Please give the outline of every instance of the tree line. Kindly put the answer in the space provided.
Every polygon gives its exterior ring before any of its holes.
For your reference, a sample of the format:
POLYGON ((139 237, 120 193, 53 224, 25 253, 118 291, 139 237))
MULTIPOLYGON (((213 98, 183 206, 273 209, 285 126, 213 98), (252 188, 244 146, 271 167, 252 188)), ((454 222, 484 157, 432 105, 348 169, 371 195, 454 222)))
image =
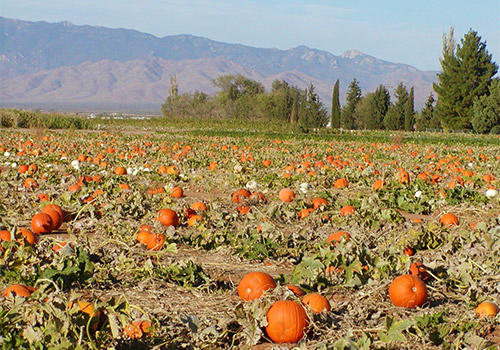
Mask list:
POLYGON ((212 81, 214 85, 219 91, 214 95, 208 95, 202 92, 180 94, 175 76, 171 78, 171 90, 161 109, 165 117, 181 117, 255 119, 297 124, 303 131, 329 126, 336 129, 358 129, 417 130, 442 129, 446 131, 459 130, 473 130, 478 133, 500 133, 500 80, 495 75, 498 69, 476 31, 470 30, 458 45, 455 41, 452 27, 449 34, 443 36, 443 56, 440 60, 442 69, 438 76, 438 82, 433 87, 437 95, 437 101, 432 93, 428 97, 423 110, 416 112, 414 106, 414 87, 409 88, 401 82, 395 89, 393 102, 388 87, 379 85, 375 91, 363 95, 358 81, 354 78, 348 86, 345 106, 341 106, 339 96, 339 80, 334 83, 330 114, 316 92, 313 83, 306 89, 301 89, 283 80, 275 80, 272 84, 271 91, 267 92, 261 83, 240 75, 223 75, 212 81))

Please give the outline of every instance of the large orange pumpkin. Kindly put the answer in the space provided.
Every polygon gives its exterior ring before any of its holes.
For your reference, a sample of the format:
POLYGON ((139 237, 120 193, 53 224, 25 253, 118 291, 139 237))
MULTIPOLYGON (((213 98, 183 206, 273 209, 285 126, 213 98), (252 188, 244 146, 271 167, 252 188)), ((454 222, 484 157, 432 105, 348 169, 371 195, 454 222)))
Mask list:
POLYGON ((244 276, 240 282, 238 286, 238 294, 242 300, 248 301, 260 298, 264 291, 268 289, 275 288, 276 284, 273 278, 269 274, 262 272, 251 272, 244 276))
POLYGON ((427 289, 424 282, 418 277, 413 275, 407 274, 396 277, 389 287, 389 295, 390 299, 395 306, 408 308, 412 308, 423 305, 427 299, 427 289))
POLYGON ((331 307, 329 301, 322 295, 318 293, 308 293, 302 300, 303 304, 308 306, 313 313, 321 313, 323 310, 330 311, 331 307))
POLYGON ((244 189, 242 189, 235 191, 231 196, 231 200, 236 203, 241 203, 243 198, 249 198, 251 194, 250 193, 248 190, 244 189))
POLYGON ((42 213, 44 213, 50 216, 52 220, 53 224, 53 230, 55 230, 59 229, 62 224, 63 218, 61 214, 59 214, 59 212, 53 209, 45 209, 45 206, 42 210, 42 213))
POLYGON ((266 329, 266 333, 273 342, 278 343, 295 343, 302 339, 308 324, 308 318, 303 306, 294 301, 282 300, 276 302, 271 306, 266 315, 268 323, 266 329))

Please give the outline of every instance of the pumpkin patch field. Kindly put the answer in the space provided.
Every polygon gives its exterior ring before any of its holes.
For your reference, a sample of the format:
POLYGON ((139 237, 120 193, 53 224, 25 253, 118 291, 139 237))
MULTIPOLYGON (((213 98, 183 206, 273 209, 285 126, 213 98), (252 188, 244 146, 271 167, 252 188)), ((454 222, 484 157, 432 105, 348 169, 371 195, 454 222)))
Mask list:
POLYGON ((4 129, 0 130, 0 348, 5 349, 496 349, 500 344, 500 205, 500 139, 490 136, 419 134, 355 134, 291 135, 267 133, 147 129, 131 131, 114 129, 88 132, 4 129))

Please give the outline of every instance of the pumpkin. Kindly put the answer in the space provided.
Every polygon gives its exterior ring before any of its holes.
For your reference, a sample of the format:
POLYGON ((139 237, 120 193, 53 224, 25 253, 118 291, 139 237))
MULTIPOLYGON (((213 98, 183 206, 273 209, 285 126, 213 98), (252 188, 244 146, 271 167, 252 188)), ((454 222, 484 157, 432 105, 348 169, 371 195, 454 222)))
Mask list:
POLYGON ((282 300, 274 303, 269 309, 266 316, 268 324, 265 329, 267 334, 272 341, 276 343, 295 343, 302 339, 308 324, 308 318, 303 306, 294 301, 282 300))
POLYGON ((420 262, 416 262, 414 263, 410 263, 409 271, 411 275, 418 276, 423 282, 428 281, 431 277, 431 275, 426 271, 426 267, 420 262))
POLYGON ((64 213, 62 209, 59 205, 53 204, 48 204, 42 208, 42 213, 50 210, 54 210, 58 212, 61 217, 64 217, 64 213))
POLYGON ((295 197, 295 195, 293 191, 287 188, 283 188, 279 193, 279 199, 284 202, 292 202, 295 197))
POLYGON ((409 184, 410 182, 410 176, 408 172, 403 170, 398 173, 398 182, 402 183, 403 184, 409 184))
POLYGON ((389 295, 390 299, 395 306, 409 308, 419 307, 425 303, 427 299, 427 289, 424 282, 418 277, 410 274, 407 274, 396 277, 389 287, 389 295))
POLYGON ((170 196, 174 198, 179 198, 183 197, 183 189, 180 187, 176 186, 171 189, 170 196))
POLYGON ((285 285, 285 287, 292 291, 296 296, 300 297, 305 295, 305 293, 299 286, 290 284, 285 285))
POLYGON ((159 233, 150 233, 145 242, 148 249, 155 251, 159 250, 164 244, 166 239, 166 235, 159 233))
POLYGON ((147 241, 149 237, 152 233, 149 231, 142 230, 137 234, 136 238, 137 242, 141 243, 146 244, 147 241))
POLYGON ((44 211, 42 209, 42 213, 44 213, 50 216, 52 220, 53 226, 53 230, 55 230, 59 229, 62 224, 63 219, 60 213, 53 209, 48 209, 44 211))
POLYGON ((276 284, 274 280, 269 274, 262 272, 252 272, 245 275, 241 280, 238 286, 238 294, 242 300, 249 301, 260 298, 264 291, 276 287, 276 284))
POLYGON ((198 211, 198 210, 202 211, 206 211, 207 209, 206 203, 199 201, 197 202, 196 202, 191 205, 191 209, 198 211))
POLYGON ((197 215, 197 214, 190 217, 189 218, 187 222, 188 226, 193 226, 195 225, 197 221, 203 221, 203 217, 201 215, 197 215))
POLYGON ((18 236, 22 236, 20 237, 16 240, 22 244, 23 244, 24 240, 30 245, 32 245, 37 241, 37 237, 34 233, 29 230, 25 228, 21 228, 17 233, 18 236))
POLYGON ((486 301, 481 303, 475 308, 475 312, 481 317, 486 317, 488 316, 494 318, 499 311, 500 311, 499 307, 495 304, 491 302, 486 302, 486 301))
POLYGON ((0 242, 3 241, 11 241, 11 233, 9 231, 5 230, 1 230, 0 233, 0 242))
POLYGON ((350 240, 350 234, 344 231, 338 231, 336 232, 331 234, 327 239, 327 240, 330 244, 331 245, 335 245, 343 239, 347 242, 350 240))
POLYGON ((36 214, 32 217, 31 226, 34 233, 39 234, 44 234, 52 232, 54 225, 53 221, 50 215, 46 213, 40 213, 36 214))
POLYGON ((29 297, 36 289, 32 287, 20 284, 13 284, 7 288, 3 291, 2 295, 6 298, 13 295, 14 296, 29 297))
POLYGON ((356 209, 354 206, 345 206, 341 208, 340 213, 341 216, 346 216, 353 215, 355 213, 356 209))
POLYGON ((331 307, 329 301, 322 295, 318 293, 309 293, 302 299, 302 303, 310 308, 310 310, 314 313, 320 313, 325 310, 330 312, 331 307))
POLYGON ((143 335, 143 333, 139 326, 138 326, 135 322, 127 324, 124 328, 123 333, 129 337, 129 338, 134 339, 141 338, 143 335))
POLYGON ((127 170, 123 167, 121 166, 119 166, 115 168, 113 172, 115 173, 113 174, 120 175, 125 175, 127 174, 127 170))
POLYGON ((249 198, 251 194, 250 193, 248 190, 244 189, 240 189, 232 193, 231 198, 232 201, 236 203, 241 203, 243 198, 249 198))
POLYGON ((161 223, 165 226, 172 226, 176 227, 179 223, 179 219, 176 212, 174 210, 170 209, 166 208, 168 209, 162 209, 158 211, 155 219, 161 223))
POLYGON ((347 188, 348 186, 348 181, 344 178, 338 178, 334 183, 334 188, 347 188))
MULTIPOLYGON (((92 319, 90 324, 90 328, 95 331, 97 329, 99 322, 101 314, 101 312, 100 311, 95 309, 93 304, 85 301, 77 301, 77 303, 79 311, 85 314, 92 319)), ((74 304, 73 302, 69 302, 68 305, 69 308, 72 308, 74 304)))
POLYGON ((328 205, 328 201, 323 198, 319 197, 317 198, 316 198, 311 202, 313 207, 313 209, 318 209, 319 207, 328 205))
POLYGON ((385 182, 383 180, 379 179, 380 180, 376 180, 373 185, 373 189, 374 191, 382 189, 385 184, 385 182))
POLYGON ((456 215, 455 215, 451 213, 447 213, 440 218, 440 223, 448 227, 450 227, 454 225, 459 225, 459 221, 456 215))

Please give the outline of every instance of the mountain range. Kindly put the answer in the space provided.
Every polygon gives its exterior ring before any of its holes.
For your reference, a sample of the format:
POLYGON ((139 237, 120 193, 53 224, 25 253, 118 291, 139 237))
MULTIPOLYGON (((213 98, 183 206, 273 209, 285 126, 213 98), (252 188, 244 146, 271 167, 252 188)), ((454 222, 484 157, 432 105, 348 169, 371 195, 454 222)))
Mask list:
POLYGON ((74 25, 69 22, 50 23, 44 22, 31 22, 0 17, 0 104, 7 106, 73 109, 140 111, 158 112, 168 94, 171 76, 176 76, 180 92, 202 91, 209 94, 217 92, 211 81, 222 74, 240 74, 260 82, 269 89, 274 79, 282 79, 303 89, 312 83, 326 106, 330 106, 333 85, 338 78, 340 82, 341 99, 345 98, 349 83, 356 77, 364 93, 374 91, 379 84, 386 86, 392 92, 400 82, 415 89, 415 104, 417 108, 423 105, 432 88, 432 83, 436 81, 436 71, 421 71, 409 65, 385 61, 355 50, 347 51, 337 57, 329 52, 301 46, 287 50, 271 48, 258 48, 237 44, 230 44, 185 34, 168 36, 161 38, 131 29, 114 29, 96 26, 74 25))

